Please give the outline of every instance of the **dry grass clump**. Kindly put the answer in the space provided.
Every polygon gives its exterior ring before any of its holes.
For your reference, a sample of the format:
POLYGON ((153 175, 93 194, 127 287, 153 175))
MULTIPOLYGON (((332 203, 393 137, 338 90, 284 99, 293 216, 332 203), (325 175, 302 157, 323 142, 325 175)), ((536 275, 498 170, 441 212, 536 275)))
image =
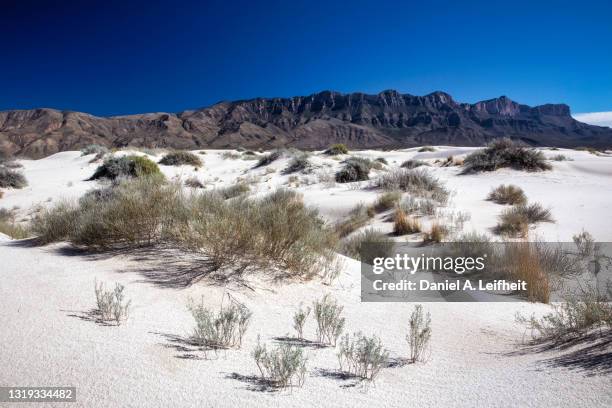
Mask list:
POLYGON ((306 367, 307 359, 302 348, 300 347, 288 344, 280 344, 274 349, 268 350, 266 346, 261 344, 258 337, 258 342, 252 354, 261 376, 261 380, 268 384, 269 386, 282 389, 295 386, 301 387, 304 383, 307 368, 306 367))
POLYGON ((109 153, 109 149, 107 147, 97 144, 91 144, 86 146, 81 149, 81 155, 83 156, 93 154, 99 155, 101 157, 106 154, 109 153))
POLYGON ((336 155, 347 154, 350 152, 345 144, 332 144, 328 149, 324 151, 324 154, 334 156, 336 155))
POLYGON ((550 156, 550 160, 555 161, 571 161, 572 159, 562 154, 558 154, 551 157, 550 156))
POLYGON ((389 191, 378 195, 377 199, 372 206, 373 210, 377 213, 381 213, 382 212, 387 211, 393 208, 397 205, 401 198, 401 192, 397 191, 389 191))
POLYGON ((430 313, 424 314, 423 311, 422 305, 415 305, 415 308, 410 317, 409 324, 409 331, 406 339, 409 345, 410 353, 410 362, 415 363, 418 361, 425 361, 426 357, 425 355, 427 351, 431 337, 431 320, 430 313))
POLYGON ((194 188, 202 188, 206 187, 204 185, 197 177, 193 176, 185 180, 185 184, 187 187, 194 188))
POLYGON ((527 199, 525 195, 523 190, 519 187, 514 185, 500 185, 491 191, 488 196, 487 199, 494 202, 498 204, 523 205, 527 203, 527 199))
POLYGON ((88 180, 95 180, 103 178, 113 180, 124 177, 156 177, 163 178, 163 175, 156 163, 144 156, 130 155, 119 157, 112 157, 105 160, 103 164, 98 167, 94 173, 88 180))
POLYGON ((349 213, 347 219, 343 220, 343 221, 336 224, 335 229, 340 238, 344 238, 356 230, 366 225, 369 221, 374 216, 374 212, 371 209, 371 207, 367 207, 362 203, 358 203, 349 213))
POLYGON ((392 255, 394 241, 386 235, 374 229, 370 228, 355 234, 343 240, 340 247, 339 252, 349 257, 368 263, 372 262, 374 257, 383 256, 387 257, 392 255))
POLYGON ((0 188, 11 188, 20 189, 25 187, 28 185, 27 181, 25 177, 21 172, 11 169, 4 167, 0 167, 0 188))
POLYGON ((420 222, 416 219, 406 214, 402 209, 398 208, 395 212, 394 217, 394 228, 393 233, 398 236, 420 232, 421 228, 420 222))
POLYGON ((422 166, 430 166, 427 162, 419 160, 411 159, 403 162, 400 167, 403 168, 409 169, 413 169, 422 166))
POLYGON ((266 166, 279 159, 282 155, 280 151, 275 151, 270 153, 259 158, 258 161, 254 167, 254 168, 258 168, 266 166))
POLYGON ((186 151, 175 151, 166 154, 159 162, 159 164, 170 166, 190 165, 196 167, 201 167, 203 164, 200 158, 196 154, 186 151))
POLYGON ((500 215, 498 225, 494 228, 497 234, 513 237, 525 237, 528 232, 529 225, 541 222, 554 222, 548 209, 543 208, 540 203, 531 203, 533 204, 515 205, 505 210, 500 215))
POLYGON ((420 148, 419 147, 418 152, 433 152, 437 150, 434 147, 430 146, 424 146, 420 148))
POLYGON ((389 353, 383 345, 380 339, 376 336, 367 337, 360 332, 355 332, 352 337, 348 333, 341 339, 337 355, 341 372, 345 372, 356 377, 373 382, 387 363, 389 358, 389 353))
POLYGON ((449 229, 438 221, 434 221, 431 226, 429 232, 426 232, 424 236, 424 242, 433 243, 439 243, 443 241, 449 233, 449 229))
POLYGON ((117 326, 119 326, 123 320, 127 320, 131 301, 125 299, 124 289, 126 288, 124 286, 116 282, 114 290, 106 290, 104 283, 98 284, 96 280, 95 285, 95 291, 97 311, 100 320, 105 321, 114 321, 117 326))
POLYGON ((249 186, 246 182, 239 182, 232 185, 225 187, 214 189, 214 193, 226 200, 233 198, 238 197, 247 193, 251 190, 249 186))
POLYGON ((344 167, 336 173, 335 178, 336 182, 341 183, 345 183, 368 180, 369 178, 369 173, 372 167, 372 162, 368 159, 352 157, 344 161, 344 167))
POLYGON ((527 299, 532 302, 537 302, 548 303, 550 298, 550 288, 548 275, 542 266, 540 260, 540 254, 536 247, 529 243, 515 243, 507 246, 504 257, 507 269, 510 276, 513 280, 521 280, 526 282, 527 299))
POLYGON ((443 185, 440 181, 425 170, 421 169, 410 170, 406 169, 398 169, 382 175, 373 182, 374 187, 381 188, 387 190, 398 190, 408 192, 416 196, 430 198, 444 204, 448 201, 450 193, 443 185))
POLYGON ((8 210, 4 208, 0 208, 0 232, 8 236, 13 239, 23 239, 28 238, 31 234, 29 228, 25 225, 20 224, 16 222, 15 217, 14 211, 8 210))
POLYGON ((305 154, 300 154, 300 155, 293 157, 286 168, 281 172, 284 174, 289 174, 301 171, 308 169, 311 165, 307 155, 305 154))
POLYGON ((485 148, 472 153, 465 158, 464 163, 464 173, 468 173, 486 171, 494 171, 500 168, 508 167, 513 169, 531 171, 550 170, 552 167, 547 163, 543 153, 532 148, 524 146, 507 138, 503 138, 492 142, 485 148))
POLYGON ((380 163, 384 165, 388 165, 388 161, 383 157, 379 157, 375 159, 375 161, 380 163))

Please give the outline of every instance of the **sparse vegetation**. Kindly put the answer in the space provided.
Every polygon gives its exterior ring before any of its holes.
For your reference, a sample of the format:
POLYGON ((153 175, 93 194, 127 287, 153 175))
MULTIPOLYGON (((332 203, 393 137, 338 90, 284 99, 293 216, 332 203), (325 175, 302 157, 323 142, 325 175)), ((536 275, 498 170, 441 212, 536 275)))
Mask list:
POLYGON ((129 156, 112 157, 105 160, 103 164, 98 167, 94 173, 88 180, 96 180, 104 178, 114 180, 118 178, 141 177, 156 177, 163 178, 163 175, 156 163, 144 156, 128 155, 129 156))
POLYGON ((0 233, 4 234, 8 236, 13 239, 24 239, 30 237, 30 232, 29 228, 25 225, 20 224, 16 222, 15 217, 14 211, 8 210, 4 208, 0 208, 0 233))
POLYGON ((499 217, 499 222, 495 229, 496 233, 513 237, 525 237, 528 231, 529 225, 541 222, 554 222, 548 209, 543 208, 540 203, 534 203, 527 205, 516 205, 503 211, 499 217))
POLYGON ((422 166, 430 166, 427 162, 419 160, 410 159, 403 162, 400 167, 408 169, 413 169, 422 166))
POLYGON ((355 157, 352 157, 344 161, 344 166, 341 170, 336 173, 335 178, 336 182, 341 183, 345 183, 368 180, 369 178, 369 173, 372 166, 372 162, 367 159, 355 157))
POLYGON ((102 156, 108 153, 109 153, 109 149, 107 147, 97 144, 91 144, 86 146, 81 149, 81 155, 83 156, 87 155, 94 154, 102 156))
POLYGON ((433 177, 430 173, 422 169, 409 170, 405 169, 399 169, 382 175, 373 182, 373 186, 387 190, 398 190, 408 192, 416 196, 422 197, 431 198, 443 204, 447 203, 450 193, 437 178, 433 177))
POLYGON ((370 228, 345 239, 344 239, 340 248, 339 252, 350 257, 366 263, 371 263, 373 258, 379 256, 390 256, 392 252, 394 241, 386 235, 374 229, 370 228))
POLYGON ((424 146, 420 148, 419 147, 418 152, 433 152, 437 150, 434 147, 430 146, 424 146))
POLYGON ((317 323, 317 338, 319 343, 331 345, 335 346, 338 338, 341 334, 344 328, 345 318, 341 317, 343 306, 338 305, 337 301, 333 299, 330 294, 325 294, 322 299, 313 303, 313 310, 315 319, 317 323))
POLYGON ((402 209, 398 208, 395 212, 394 217, 394 226, 393 233, 398 236, 420 232, 421 230, 421 226, 418 220, 406 214, 402 209))
POLYGON ((353 232, 358 229, 366 225, 370 219, 374 216, 374 212, 369 208, 371 207, 366 207, 363 203, 359 203, 350 211, 347 218, 343 221, 336 224, 335 229, 338 234, 341 238, 345 237, 353 232))
POLYGON ((202 166, 203 164, 201 160, 197 155, 187 151, 174 151, 166 154, 159 162, 159 164, 170 166, 174 166, 187 165, 193 166, 197 168, 202 166))
POLYGON ((340 371, 345 372, 362 379, 374 381, 388 360, 389 354, 382 344, 381 340, 377 336, 368 337, 359 332, 355 332, 352 337, 348 334, 344 335, 339 344, 339 349, 337 354, 340 367, 340 371))
POLYGON ((202 188, 206 187, 204 185, 197 177, 193 176, 191 177, 190 177, 185 180, 185 184, 187 187, 194 188, 202 188))
POLYGON ((550 298, 550 286, 549 277, 542 265, 540 260, 541 256, 536 246, 531 243, 522 242, 507 245, 503 261, 510 277, 514 280, 521 280, 526 282, 526 296, 529 301, 536 302, 548 303, 550 298))
POLYGON ((240 154, 230 151, 225 151, 227 152, 223 152, 221 155, 222 158, 228 160, 236 160, 240 158, 241 157, 240 154))
POLYGON ((383 157, 379 157, 375 159, 375 161, 385 165, 388 165, 388 161, 383 157))
POLYGON ((277 160, 281 157, 281 152, 279 151, 274 151, 259 158, 257 163, 254 168, 258 168, 266 166, 277 160))
POLYGON ((213 191, 224 199, 229 199, 233 198, 238 197, 249 192, 250 190, 249 186, 244 182, 238 182, 238 183, 225 187, 216 189, 213 191))
POLYGON ((303 333, 303 329, 306 322, 307 317, 310 315, 311 309, 310 307, 303 308, 301 305, 300 308, 295 313, 293 317, 293 326, 296 331, 297 335, 300 340, 304 338, 303 333))
POLYGON ((389 191, 378 195, 378 196, 372 207, 374 211, 378 213, 382 212, 387 211, 395 207, 401 198, 401 192, 397 191, 389 191))
POLYGON ((531 171, 550 170, 551 168, 550 164, 546 163, 545 157, 542 152, 529 147, 524 146, 509 139, 505 138, 494 141, 485 148, 472 153, 465 158, 464 163, 464 173, 480 172, 485 171, 494 171, 500 168, 506 167, 521 170, 531 171))
POLYGON ((22 189, 28 185, 27 181, 25 177, 21 172, 11 169, 4 167, 0 167, 0 188, 7 188, 22 189))
POLYGON ((325 153, 323 154, 335 156, 334 155, 348 154, 350 152, 345 144, 332 144, 328 149, 323 152, 325 153))
POLYGON ((124 291, 125 287, 116 282, 114 290, 106 290, 103 282, 99 284, 96 280, 95 285, 95 291, 97 310, 100 320, 105 321, 114 321, 117 326, 119 326, 123 320, 127 320, 129 309, 131 303, 130 299, 126 301, 124 291))
POLYGON ((424 236, 424 242, 431 243, 439 243, 443 241, 449 233, 449 229, 438 221, 434 221, 431 225, 429 232, 426 232, 424 236))
POLYGON ((558 154, 553 156, 552 157, 551 155, 550 160, 555 161, 571 161, 571 158, 568 157, 562 154, 558 154))
POLYGON ((409 330, 406 339, 408 343, 410 352, 410 361, 414 363, 418 361, 424 361, 426 358, 425 354, 427 352, 432 333, 431 326, 431 318, 429 313, 424 314, 422 305, 415 305, 414 311, 411 314, 409 322, 409 330))
POLYGON ((301 387, 305 379, 307 358, 305 356, 302 348, 287 344, 280 344, 275 349, 268 351, 266 346, 261 344, 258 337, 258 342, 252 353, 254 359, 260 373, 261 379, 266 382, 271 386, 279 388, 283 388, 296 386, 301 387))
POLYGON ((287 167, 283 170, 283 174, 289 174, 301 171, 308 169, 311 165, 308 158, 307 154, 302 154, 292 158, 287 167))
POLYGON ((523 205, 527 203, 527 199, 525 195, 523 190, 519 187, 514 185, 500 185, 491 191, 488 196, 487 199, 494 202, 498 204, 523 205))

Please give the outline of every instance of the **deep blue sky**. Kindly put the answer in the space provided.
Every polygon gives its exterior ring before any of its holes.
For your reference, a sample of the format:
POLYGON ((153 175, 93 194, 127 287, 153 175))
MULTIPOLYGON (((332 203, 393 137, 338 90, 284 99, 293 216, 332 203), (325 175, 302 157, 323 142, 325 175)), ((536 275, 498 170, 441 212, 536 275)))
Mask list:
POLYGON ((0 110, 45 107, 75 110, 104 115, 160 111, 173 112, 210 105, 218 101, 256 97, 305 95, 322 90, 378 92, 388 88, 419 95, 440 89, 450 93, 456 100, 470 102, 504 95, 526 104, 566 102, 574 112, 612 111, 612 6, 609 1, 507 1, 503 2, 437 1, 269 1, 177 1, 164 3, 152 1, 1 1, 0 6, 0 110))

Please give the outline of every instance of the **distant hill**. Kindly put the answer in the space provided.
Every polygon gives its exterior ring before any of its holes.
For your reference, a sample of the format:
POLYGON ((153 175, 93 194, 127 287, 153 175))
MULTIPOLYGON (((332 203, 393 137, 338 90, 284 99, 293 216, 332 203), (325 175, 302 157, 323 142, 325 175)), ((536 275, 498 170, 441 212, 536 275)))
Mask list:
POLYGON ((612 129, 580 123, 571 117, 569 106, 562 104, 549 104, 532 107, 514 102, 505 96, 472 104, 456 102, 445 92, 435 92, 421 97, 387 90, 375 95, 360 93, 345 94, 329 91, 289 98, 261 98, 218 103, 210 107, 176 113, 155 113, 110 117, 98 117, 84 113, 49 109, 17 110, 0 112, 0 152, 37 158, 65 150, 74 150, 93 143, 114 147, 136 146, 190 149, 207 148, 264 147, 292 146, 307 149, 322 149, 333 143, 345 143, 352 148, 380 148, 407 147, 427 144, 475 146, 503 136, 522 140, 532 145, 568 147, 612 147, 612 129))

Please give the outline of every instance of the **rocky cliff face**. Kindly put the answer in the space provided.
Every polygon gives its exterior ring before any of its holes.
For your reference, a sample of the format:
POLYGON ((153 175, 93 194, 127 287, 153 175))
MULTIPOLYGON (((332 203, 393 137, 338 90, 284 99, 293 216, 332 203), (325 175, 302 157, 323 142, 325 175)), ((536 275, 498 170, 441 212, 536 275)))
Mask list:
POLYGON ((0 151, 9 154, 40 157, 60 151, 78 149, 88 144, 97 143, 112 147, 137 146, 194 149, 200 148, 265 147, 292 146, 310 149, 324 148, 333 143, 345 143, 353 148, 407 147, 425 144, 482 145, 495 138, 504 136, 520 139, 534 145, 612 147, 612 129, 588 125, 574 120, 567 105, 544 105, 531 107, 517 103, 504 96, 472 104, 458 103, 447 93, 435 92, 421 97, 388 90, 375 95, 359 93, 344 94, 328 91, 306 96, 287 98, 263 98, 219 103, 208 108, 178 113, 155 113, 104 118, 84 113, 43 109, 0 112, 0 151))

